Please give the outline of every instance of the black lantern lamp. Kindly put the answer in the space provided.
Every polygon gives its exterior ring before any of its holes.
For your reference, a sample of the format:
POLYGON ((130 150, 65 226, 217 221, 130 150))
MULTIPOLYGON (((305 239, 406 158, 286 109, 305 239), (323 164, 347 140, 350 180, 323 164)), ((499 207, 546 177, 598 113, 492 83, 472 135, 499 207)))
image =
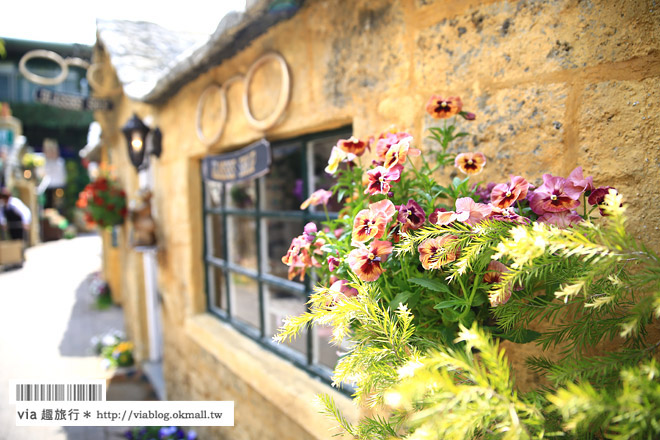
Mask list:
POLYGON ((122 132, 126 138, 130 160, 137 170, 139 169, 144 159, 146 144, 146 137, 150 130, 135 113, 132 118, 122 127, 122 132))

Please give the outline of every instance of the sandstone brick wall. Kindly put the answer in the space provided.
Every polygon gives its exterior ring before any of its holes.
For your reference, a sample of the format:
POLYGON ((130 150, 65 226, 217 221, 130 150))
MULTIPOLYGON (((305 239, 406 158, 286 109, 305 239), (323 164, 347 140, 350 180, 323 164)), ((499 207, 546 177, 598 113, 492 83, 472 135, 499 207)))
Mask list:
MULTIPOLYGON (((165 104, 156 108, 119 98, 116 111, 99 116, 107 133, 115 133, 110 150, 130 192, 138 185, 117 131, 135 109, 142 117, 151 113, 163 132, 163 154, 154 166, 157 178, 154 201, 162 248, 159 252, 159 287, 163 295, 165 347, 165 374, 170 398, 184 400, 236 400, 236 428, 213 430, 211 438, 330 438, 309 428, 323 418, 300 419, 263 387, 246 383, 225 354, 235 349, 224 347, 219 328, 201 335, 188 324, 204 313, 200 157, 237 148, 265 135, 249 127, 241 110, 242 82, 231 85, 228 95, 229 113, 224 133, 216 146, 205 147, 195 135, 195 117, 198 98, 209 83, 221 84, 238 73, 243 73, 265 51, 276 50, 287 60, 293 81, 291 101, 280 124, 265 134, 272 141, 350 124, 359 138, 378 133, 393 125, 412 133, 420 146, 432 148, 424 138, 427 128, 435 123, 423 110, 430 93, 462 97, 466 109, 477 113, 477 121, 460 123, 472 134, 453 147, 457 151, 482 151, 489 161, 482 180, 505 181, 510 173, 520 174, 538 185, 544 172, 566 176, 578 164, 599 185, 613 185, 628 198, 631 231, 656 250, 660 250, 658 223, 660 187, 660 94, 659 7, 654 0, 546 0, 542 1, 444 0, 309 0, 293 18, 270 29, 239 54, 189 83, 165 104), (256 423, 271 426, 264 431, 256 423)), ((265 74, 257 75, 250 87, 255 117, 267 115, 276 99, 278 81, 265 74)), ((140 294, 139 279, 130 265, 124 265, 118 276, 130 281, 122 284, 122 303, 140 294)), ((205 131, 217 128, 218 101, 209 100, 203 121, 205 131)), ((128 320, 145 320, 137 306, 126 311, 128 320)), ((298 380, 296 369, 290 366, 291 381, 298 380)), ((202 319, 195 327, 204 329, 210 324, 202 319)))

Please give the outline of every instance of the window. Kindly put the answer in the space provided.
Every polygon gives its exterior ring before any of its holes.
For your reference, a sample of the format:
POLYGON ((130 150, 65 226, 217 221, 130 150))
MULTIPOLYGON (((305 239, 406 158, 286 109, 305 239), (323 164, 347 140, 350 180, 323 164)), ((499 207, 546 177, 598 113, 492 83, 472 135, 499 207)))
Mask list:
POLYGON ((307 300, 313 286, 313 272, 306 277, 305 282, 287 280, 288 268, 281 261, 293 238, 301 234, 306 222, 325 220, 325 212, 311 208, 301 212, 299 206, 314 190, 331 187, 335 181, 324 170, 332 148, 340 138, 350 138, 350 128, 272 144, 272 163, 268 174, 258 179, 233 183, 204 182, 205 252, 208 310, 258 342, 290 360, 300 367, 327 381, 338 358, 338 347, 330 345, 331 329, 315 328, 299 336, 289 344, 275 344, 272 339, 286 316, 297 315, 305 311, 307 300))

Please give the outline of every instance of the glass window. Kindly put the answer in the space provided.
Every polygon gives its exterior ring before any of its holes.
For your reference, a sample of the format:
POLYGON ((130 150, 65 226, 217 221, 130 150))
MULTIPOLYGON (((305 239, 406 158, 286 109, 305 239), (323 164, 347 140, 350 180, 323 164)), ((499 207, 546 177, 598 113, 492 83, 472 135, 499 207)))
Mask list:
MULTIPOLYGON (((332 148, 339 139, 351 137, 350 128, 333 132, 302 137, 294 140, 276 143, 271 146, 272 161, 269 173, 259 179, 230 183, 204 182, 204 203, 208 309, 252 338, 328 382, 331 371, 342 351, 342 347, 329 345, 333 329, 324 327, 305 332, 289 344, 275 344, 271 341, 286 317, 303 313, 314 282, 314 273, 302 282, 299 277, 289 280, 288 267, 280 261, 286 253, 293 238, 301 234, 306 222, 324 220, 326 216, 322 208, 300 211, 300 205, 314 190, 331 188, 335 180, 324 172, 332 148)), ((340 206, 331 200, 329 216, 335 216, 340 206)))

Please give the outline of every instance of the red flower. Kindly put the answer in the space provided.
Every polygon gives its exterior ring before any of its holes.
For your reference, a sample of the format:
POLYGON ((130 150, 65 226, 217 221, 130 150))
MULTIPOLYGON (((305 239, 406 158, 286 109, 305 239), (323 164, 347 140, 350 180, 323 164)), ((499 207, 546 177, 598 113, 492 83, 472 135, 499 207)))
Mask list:
POLYGON ((352 135, 348 140, 339 140, 337 144, 338 147, 345 152, 354 154, 356 156, 362 156, 367 148, 367 143, 358 139, 352 135))
POLYGON ((392 244, 388 241, 374 241, 369 248, 363 246, 352 250, 349 254, 347 260, 350 267, 361 280, 366 281, 376 281, 384 271, 381 264, 385 261, 387 257, 393 250, 392 244))
POLYGON ((434 119, 445 119, 457 115, 462 109, 462 100, 458 97, 450 97, 445 99, 438 95, 432 95, 426 105, 426 110, 434 119))

